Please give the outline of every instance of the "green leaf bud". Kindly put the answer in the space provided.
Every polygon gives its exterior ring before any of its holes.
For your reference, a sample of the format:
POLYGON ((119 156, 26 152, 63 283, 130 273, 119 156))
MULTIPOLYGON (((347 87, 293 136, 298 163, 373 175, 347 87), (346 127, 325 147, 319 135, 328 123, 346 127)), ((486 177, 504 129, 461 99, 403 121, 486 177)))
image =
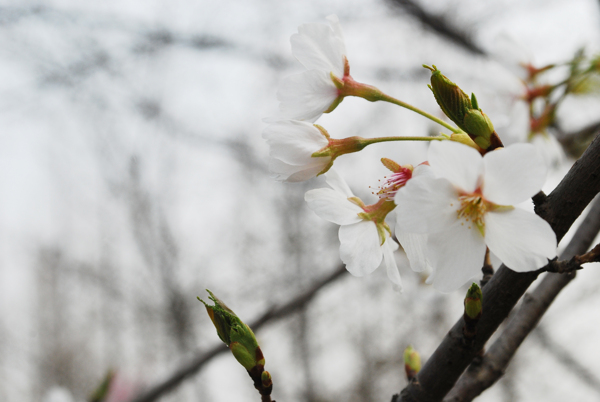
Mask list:
POLYGON ((265 388, 268 388, 272 386, 272 379, 270 373, 267 371, 263 371, 261 375, 262 386, 265 388))
POLYGON ((419 354, 410 344, 404 351, 403 356, 405 367, 406 374, 408 379, 411 380, 416 377, 421 368, 421 359, 419 354))
POLYGON ((473 320, 479 319, 482 313, 482 292, 479 286, 475 283, 473 283, 467 292, 466 296, 464 300, 464 315, 473 320))
POLYGON ((89 398, 88 401, 91 402, 104 402, 108 396, 110 389, 112 383, 115 376, 115 372, 109 369, 102 381, 89 398))
POLYGON ((213 301, 216 305, 210 305, 198 298, 205 306, 208 313, 217 331, 219 337, 230 349, 238 362, 244 366, 249 371, 258 366, 263 367, 265 363, 264 358, 253 332, 246 324, 242 322, 236 314, 230 309, 209 290, 206 291, 210 294, 209 299, 213 301))

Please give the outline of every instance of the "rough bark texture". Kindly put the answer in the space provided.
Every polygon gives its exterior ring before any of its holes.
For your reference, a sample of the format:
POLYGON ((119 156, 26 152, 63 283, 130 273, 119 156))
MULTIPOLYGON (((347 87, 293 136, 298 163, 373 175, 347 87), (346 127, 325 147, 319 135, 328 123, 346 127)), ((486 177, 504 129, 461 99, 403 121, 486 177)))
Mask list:
MULTIPOLYGON (((477 337, 472 345, 466 347, 461 340, 464 323, 462 318, 456 323, 424 366, 417 377, 417 381, 409 384, 400 395, 401 401, 437 402, 442 400, 456 382, 466 368, 496 330, 541 271, 517 273, 503 265, 483 289, 483 315, 478 325, 477 337)), ((536 207, 536 213, 549 222, 559 241, 583 210, 600 190, 600 139, 596 138, 580 159, 574 165, 555 190, 536 207)))

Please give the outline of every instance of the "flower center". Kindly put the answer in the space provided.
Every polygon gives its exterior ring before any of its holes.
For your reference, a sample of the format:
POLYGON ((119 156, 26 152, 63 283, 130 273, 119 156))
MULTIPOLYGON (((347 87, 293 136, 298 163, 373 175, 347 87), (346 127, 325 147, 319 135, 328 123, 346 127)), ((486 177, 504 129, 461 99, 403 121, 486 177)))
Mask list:
POLYGON ((377 186, 378 192, 373 191, 372 194, 377 195, 381 199, 389 200, 393 200, 398 190, 406 184, 408 180, 412 177, 412 169, 403 167, 400 167, 399 171, 395 172, 389 177, 385 175, 383 185, 377 186))
MULTIPOLYGON (((485 233, 485 228, 484 215, 492 205, 492 204, 484 200, 481 194, 475 193, 471 194, 467 194, 459 196, 458 199, 460 203, 460 207, 457 211, 458 218, 464 218, 467 224, 470 230, 474 224, 478 229, 483 237, 485 233)), ((463 221, 462 225, 465 225, 463 221)))

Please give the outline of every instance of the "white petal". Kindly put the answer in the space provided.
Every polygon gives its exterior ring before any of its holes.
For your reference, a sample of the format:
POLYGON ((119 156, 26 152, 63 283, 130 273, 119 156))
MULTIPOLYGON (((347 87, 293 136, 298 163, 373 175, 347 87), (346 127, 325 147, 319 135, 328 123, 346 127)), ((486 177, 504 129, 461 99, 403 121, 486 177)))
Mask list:
POLYGON ((429 165, 421 164, 414 168, 412 175, 412 178, 423 177, 430 177, 435 178, 435 175, 433 171, 429 165))
POLYGON ((270 158, 269 163, 269 168, 272 174, 272 176, 275 180, 293 182, 304 181, 314 177, 324 169, 328 164, 331 158, 327 157, 318 157, 320 158, 315 158, 313 163, 306 165, 291 165, 274 158, 270 158))
POLYGON ((525 272, 535 270, 546 265, 550 259, 555 257, 557 244, 556 237, 549 224, 538 216, 530 212, 516 208, 510 211, 500 212, 488 212, 485 217, 485 241, 492 252, 506 265, 513 270, 519 272, 525 272))
POLYGON ((447 230, 457 219, 457 210, 459 206, 457 190, 445 179, 436 179, 429 177, 411 178, 406 185, 399 189, 395 197, 397 221, 397 225, 404 231, 414 233, 429 233, 447 230))
POLYGON ((398 292, 402 292, 402 286, 401 279, 394 255, 393 253, 398 249, 398 245, 389 236, 382 246, 383 256, 383 263, 385 264, 388 277, 392 283, 394 290, 398 292))
POLYGON ((331 105, 338 98, 338 90, 335 86, 328 72, 315 70, 311 70, 287 77, 281 82, 277 95, 278 100, 280 101, 280 116, 290 119, 300 120, 313 122, 319 118, 331 105))
POLYGON ((437 177, 446 178, 456 187, 464 192, 471 193, 476 189, 479 184, 480 177, 483 172, 483 164, 481 155, 474 149, 463 144, 451 141, 435 141, 430 146, 428 153, 428 160, 433 171, 437 177))
POLYGON ((337 77, 342 78, 344 71, 344 66, 345 46, 342 38, 338 37, 341 33, 338 21, 334 28, 320 23, 313 23, 301 25, 298 29, 299 33, 291 36, 292 53, 305 68, 309 70, 313 69, 323 71, 327 73, 333 72, 337 77))
POLYGON ((383 257, 383 253, 378 234, 377 229, 374 223, 370 221, 362 221, 356 224, 341 226, 339 232, 339 238, 341 243, 340 250, 340 256, 348 271, 355 276, 363 276, 372 273, 381 263, 383 257))
POLYGON ((345 47, 345 42, 343 32, 340 24, 339 19, 336 14, 333 14, 326 17, 330 25, 330 26, 334 33, 341 43, 343 47, 342 51, 343 55, 347 54, 345 47))
POLYGON ((327 184, 331 186, 335 190, 346 196, 346 198, 354 197, 354 195, 345 181, 339 174, 336 170, 330 169, 325 175, 327 184))
POLYGON ((311 155, 315 152, 327 146, 329 142, 325 136, 312 124, 300 121, 290 120, 276 122, 266 127, 263 132, 262 136, 266 140, 270 147, 270 156, 292 165, 303 165, 312 164, 313 160, 311 155))
POLYGON ((361 222, 362 220, 357 214, 363 212, 362 208, 350 202, 344 194, 329 188, 321 188, 308 191, 305 195, 305 199, 310 209, 323 219, 341 225, 346 225, 361 222))
POLYGON ((434 271, 430 280, 434 288, 443 292, 449 292, 457 289, 476 276, 480 275, 484 260, 486 248, 484 240, 476 227, 469 229, 467 225, 460 225, 464 222, 457 221, 449 231, 434 234, 429 236, 428 243, 429 258, 433 266, 434 271))
POLYGON ((396 226, 396 236, 400 244, 403 248, 407 256, 413 271, 418 272, 424 272, 430 265, 427 260, 427 242, 428 236, 424 234, 419 234, 407 233, 400 230, 399 226, 396 226))
POLYGON ((546 177, 546 166, 543 160, 536 151, 534 145, 521 143, 487 153, 483 159, 484 165, 483 195, 488 200, 499 205, 514 205, 524 201, 536 194, 541 189, 546 177))

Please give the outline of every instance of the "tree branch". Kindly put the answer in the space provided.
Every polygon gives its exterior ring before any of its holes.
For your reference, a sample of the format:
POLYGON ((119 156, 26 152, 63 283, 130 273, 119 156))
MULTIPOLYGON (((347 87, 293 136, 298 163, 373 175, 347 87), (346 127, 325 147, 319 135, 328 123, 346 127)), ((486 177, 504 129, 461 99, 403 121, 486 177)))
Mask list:
MULTIPOLYGON (((502 334, 489 349, 479 364, 472 364, 460 379, 443 402, 466 402, 472 400, 494 384, 503 374, 510 361, 525 338, 535 327, 543 315, 562 289, 575 277, 575 272, 567 274, 547 274, 537 288, 530 294, 525 295, 522 305, 507 325, 502 334)), ((587 250, 600 230, 600 197, 596 197, 589 212, 565 250, 561 253, 561 258, 568 259, 587 250)))
POLYGON ((479 55, 486 55, 487 53, 475 43, 467 32, 459 30, 456 26, 448 22, 447 18, 429 13, 419 4, 412 0, 387 0, 393 6, 401 8, 421 22, 425 26, 432 30, 436 33, 449 40, 472 53, 479 55))
MULTIPOLYGON (((463 345, 462 338, 463 318, 459 319, 418 374, 417 381, 409 384, 401 393, 401 401, 409 401, 434 402, 441 401, 454 385, 462 373, 503 321, 526 290, 542 270, 524 273, 517 273, 502 265, 483 289, 483 315, 478 324, 478 334, 473 345, 463 345)), ((597 137, 583 155, 573 166, 561 182, 545 201, 536 207, 536 212, 550 224, 559 241, 587 205, 600 190, 600 138, 597 137)))
MULTIPOLYGON (((186 379, 196 373, 207 363, 216 356, 229 350, 222 345, 218 345, 204 352, 198 354, 195 358, 176 369, 168 378, 157 384, 148 388, 133 398, 130 402, 149 402, 154 401, 172 391, 186 379)), ((286 303, 278 307, 271 308, 254 321, 249 324, 249 327, 256 331, 269 322, 285 317, 295 312, 310 302, 318 293, 322 288, 340 278, 346 271, 345 267, 342 265, 326 277, 317 282, 310 288, 300 295, 286 303)))
POLYGON ((584 366, 572 356, 572 354, 562 346, 551 339, 543 328, 539 327, 534 330, 532 334, 537 337, 541 345, 549 352, 575 376, 580 380, 598 393, 600 393, 600 380, 591 370, 584 366))
POLYGON ((558 126, 554 127, 557 133, 556 138, 568 155, 574 158, 578 158, 583 152, 589 144, 600 132, 600 122, 596 122, 576 131, 567 133, 563 132, 558 126))

